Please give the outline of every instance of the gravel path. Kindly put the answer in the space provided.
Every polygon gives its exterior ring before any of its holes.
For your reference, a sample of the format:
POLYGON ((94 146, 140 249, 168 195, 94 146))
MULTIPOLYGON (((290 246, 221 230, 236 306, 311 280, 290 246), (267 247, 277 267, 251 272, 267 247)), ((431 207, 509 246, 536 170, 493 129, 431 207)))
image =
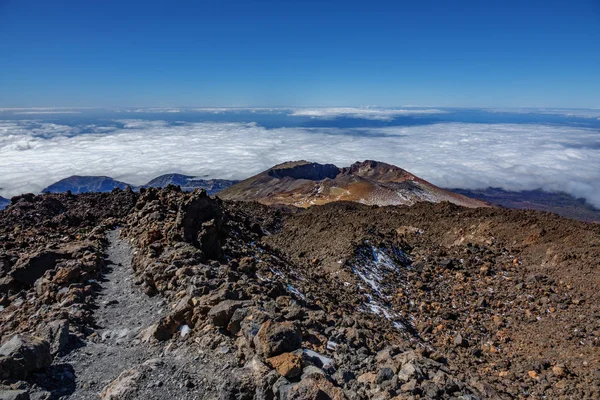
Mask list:
MULTIPOLYGON (((98 308, 95 312, 96 330, 81 347, 54 361, 54 384, 52 399, 91 399, 98 398, 103 389, 123 373, 132 377, 119 386, 124 390, 122 395, 105 398, 142 399, 186 399, 213 398, 217 384, 213 377, 215 370, 209 354, 198 349, 191 351, 189 343, 183 341, 152 345, 139 340, 140 332, 155 323, 168 312, 168 307, 159 296, 149 297, 133 284, 131 261, 131 248, 128 242, 120 238, 118 229, 108 233, 109 246, 107 250, 106 270, 101 283, 103 289, 97 299, 98 308)), ((226 366, 231 360, 221 360, 226 366)))

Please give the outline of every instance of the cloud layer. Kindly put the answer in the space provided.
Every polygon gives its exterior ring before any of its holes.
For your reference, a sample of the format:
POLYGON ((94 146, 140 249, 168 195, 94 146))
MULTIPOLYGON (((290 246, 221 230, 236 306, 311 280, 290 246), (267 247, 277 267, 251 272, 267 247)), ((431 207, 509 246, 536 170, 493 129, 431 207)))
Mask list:
POLYGON ((359 107, 334 107, 332 108, 304 108, 292 109, 289 116, 305 116, 322 119, 333 119, 342 117, 351 118, 388 121, 401 116, 415 116, 435 114, 444 114, 448 112, 436 109, 391 109, 381 108, 359 107))
POLYGON ((32 121, 0 121, 0 195, 6 197, 25 192, 35 192, 60 179, 73 175, 105 175, 134 184, 141 184, 163 173, 176 172, 208 177, 242 179, 283 161, 302 159, 345 166, 357 160, 374 159, 395 164, 443 187, 475 188, 497 186, 510 190, 534 189, 561 190, 586 199, 600 207, 600 132, 590 129, 544 125, 445 123, 419 126, 358 129, 316 128, 285 128, 267 129, 255 123, 227 123, 223 122, 179 123, 131 119, 118 121, 121 127, 96 125, 72 126, 32 121))

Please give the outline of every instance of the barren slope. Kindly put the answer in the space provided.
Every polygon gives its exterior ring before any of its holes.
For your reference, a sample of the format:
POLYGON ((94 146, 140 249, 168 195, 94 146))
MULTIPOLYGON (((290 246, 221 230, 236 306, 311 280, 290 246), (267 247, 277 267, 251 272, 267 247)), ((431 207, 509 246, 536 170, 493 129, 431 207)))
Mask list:
POLYGON ((304 161, 298 161, 281 164, 221 191, 217 196, 230 200, 253 200, 265 204, 284 204, 305 207, 324 204, 335 201, 352 201, 370 205, 410 205, 420 201, 438 202, 445 201, 468 207, 488 207, 487 203, 445 190, 429 183, 400 168, 384 163, 373 161, 358 162, 347 168, 339 168, 330 164, 323 165, 304 161))

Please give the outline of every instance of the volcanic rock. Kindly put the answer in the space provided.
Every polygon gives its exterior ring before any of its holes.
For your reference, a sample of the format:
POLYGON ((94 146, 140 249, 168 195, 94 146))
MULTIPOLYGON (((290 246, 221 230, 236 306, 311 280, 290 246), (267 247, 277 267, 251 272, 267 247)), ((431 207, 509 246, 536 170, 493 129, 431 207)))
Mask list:
POLYGON ((267 359, 267 361, 272 367, 276 369, 278 373, 288 379, 298 377, 302 371, 302 358, 294 353, 284 353, 277 356, 273 357, 267 359))
POLYGON ((7 342, 0 347, 0 378, 5 379, 26 379, 32 372, 44 369, 50 366, 53 360, 50 350, 50 345, 45 341, 38 337, 25 335, 15 335, 7 342))
POLYGON ((227 327, 230 321, 236 310, 242 307, 245 303, 241 301, 229 300, 224 300, 209 310, 208 315, 214 325, 220 327, 227 327))
POLYGON ((254 342, 257 352, 265 357, 272 357, 280 354, 284 352, 290 352, 295 350, 301 346, 302 341, 302 337, 298 326, 291 322, 276 322, 269 320, 262 324, 254 340, 254 342))

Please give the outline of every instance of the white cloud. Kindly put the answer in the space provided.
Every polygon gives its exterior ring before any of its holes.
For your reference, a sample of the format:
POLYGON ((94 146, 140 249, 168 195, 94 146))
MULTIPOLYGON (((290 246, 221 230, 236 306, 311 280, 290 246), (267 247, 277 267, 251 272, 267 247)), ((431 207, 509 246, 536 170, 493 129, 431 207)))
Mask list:
POLYGON ((574 109, 552 108, 496 108, 492 109, 487 109, 483 111, 500 113, 523 114, 533 114, 556 115, 567 117, 586 118, 596 118, 600 121, 600 109, 574 109))
POLYGON ((322 119, 333 119, 342 117, 363 119, 388 121, 400 116, 414 116, 436 114, 443 114, 448 112, 436 109, 392 109, 382 108, 360 107, 333 107, 331 108, 300 108, 291 110, 290 116, 305 116, 322 119))
POLYGON ((12 114, 17 115, 36 115, 55 114, 79 114, 82 112, 78 111, 24 111, 22 112, 15 112, 12 114))
POLYGON ((105 175, 134 184, 141 184, 163 173, 176 172, 199 176, 241 179, 284 161, 303 159, 346 166, 357 160, 374 159, 395 164, 443 187, 475 188, 497 186, 512 190, 535 189, 562 190, 585 198, 600 207, 600 132, 592 129, 545 125, 446 123, 419 126, 354 129, 322 128, 287 128, 267 129, 257 124, 214 122, 172 124, 162 121, 131 119, 120 121, 124 127, 86 125, 77 127, 32 121, 0 121, 0 189, 0 195, 6 197, 25 192, 35 192, 60 179, 73 175, 105 175))

